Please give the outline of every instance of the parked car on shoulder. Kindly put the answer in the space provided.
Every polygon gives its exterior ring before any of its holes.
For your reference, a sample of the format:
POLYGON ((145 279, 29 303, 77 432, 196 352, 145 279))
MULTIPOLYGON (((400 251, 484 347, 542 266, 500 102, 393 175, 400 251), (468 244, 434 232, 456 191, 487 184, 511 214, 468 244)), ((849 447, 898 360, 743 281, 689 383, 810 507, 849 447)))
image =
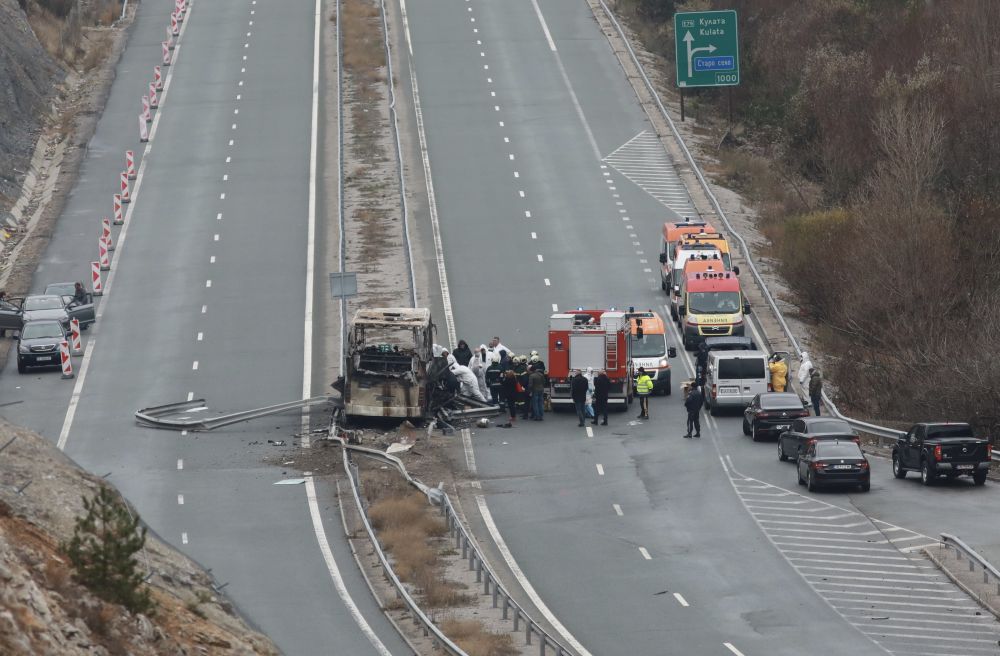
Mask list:
POLYGON ((844 485, 857 486, 862 492, 870 491, 870 464, 857 443, 853 441, 837 440, 823 440, 810 443, 797 463, 797 476, 799 485, 806 485, 809 491, 815 491, 821 486, 844 485))
POLYGON ((7 298, 0 300, 0 336, 5 335, 7 331, 18 332, 21 328, 23 321, 21 306, 24 300, 16 297, 15 299, 7 298))
POLYGON ((790 430, 778 434, 778 454, 779 460, 784 461, 791 459, 797 461, 803 451, 810 441, 836 439, 854 441, 860 444, 860 438, 848 422, 842 419, 822 416, 818 417, 805 416, 792 422, 790 430))
POLYGON ((95 322, 95 313, 93 304, 80 304, 73 302, 72 298, 53 294, 46 295, 28 295, 21 306, 23 322, 46 319, 53 319, 62 321, 68 331, 71 318, 77 318, 83 328, 95 322))
POLYGON ((705 407, 714 417, 722 408, 746 408, 757 394, 767 393, 770 377, 767 367, 767 354, 758 350, 753 351, 734 350, 730 351, 709 351, 708 364, 705 375, 705 407))
POLYGON ((704 340, 707 350, 711 351, 740 350, 757 350, 757 347, 751 337, 743 336, 718 336, 714 337, 708 337, 704 340))
POLYGON ((795 419, 807 416, 809 411, 797 394, 789 392, 766 392, 757 395, 752 399, 744 412, 743 429, 744 434, 752 437, 753 441, 758 441, 767 434, 776 436, 790 429, 792 423, 795 419))
POLYGON ((987 479, 992 457, 990 441, 975 437, 971 426, 966 423, 941 422, 937 423, 917 423, 904 436, 899 438, 892 451, 893 471, 895 477, 902 480, 910 470, 920 471, 921 483, 930 486, 939 476, 946 476, 950 481, 960 476, 971 476, 976 485, 983 485, 987 479))
POLYGON ((61 361, 59 349, 61 342, 68 337, 61 321, 54 319, 36 319, 24 323, 20 331, 17 347, 17 365, 19 373, 25 373, 29 367, 61 366, 61 361))

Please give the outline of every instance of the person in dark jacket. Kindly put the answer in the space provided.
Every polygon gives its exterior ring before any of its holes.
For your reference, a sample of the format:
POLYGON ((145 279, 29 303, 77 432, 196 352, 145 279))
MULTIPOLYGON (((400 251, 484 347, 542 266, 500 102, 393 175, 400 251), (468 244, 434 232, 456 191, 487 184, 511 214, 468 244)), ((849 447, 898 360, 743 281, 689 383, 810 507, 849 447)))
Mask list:
POLYGON ((528 377, 528 382, 527 389, 530 396, 530 402, 531 418, 537 421, 542 421, 544 414, 544 406, 545 376, 541 369, 534 367, 528 377))
POLYGON ((459 340, 458 345, 452 352, 452 354, 460 365, 464 366, 468 366, 472 356, 472 351, 465 340, 459 340))
POLYGON ((87 303, 87 294, 85 289, 82 283, 78 281, 74 285, 73 302, 77 304, 82 305, 87 303))
POLYGON ((819 370, 815 368, 810 371, 808 390, 813 407, 816 416, 820 416, 820 407, 822 398, 823 384, 822 378, 819 370))
POLYGON ((513 371, 509 370, 504 373, 501 384, 501 393, 506 402, 509 418, 507 423, 502 426, 506 428, 511 428, 516 417, 517 387, 517 380, 513 371))
POLYGON ((694 437, 700 438, 700 414, 704 399, 702 392, 698 386, 694 385, 690 389, 684 403, 687 413, 687 431, 683 438, 692 438, 692 429, 694 432, 694 437))
POLYGON ((608 401, 611 383, 606 371, 602 369, 594 379, 593 404, 594 413, 593 424, 597 426, 599 417, 603 417, 602 425, 608 425, 608 401))
POLYGON ((586 410, 586 401, 589 388, 589 382, 581 371, 577 370, 571 381, 571 395, 577 414, 579 421, 579 427, 585 426, 586 410))
POLYGON ((503 401, 502 390, 502 385, 503 371, 500 364, 499 359, 495 354, 491 354, 491 358, 486 370, 485 375, 486 383, 493 401, 495 404, 502 405, 503 401))
POLYGON ((698 347, 698 351, 696 355, 696 381, 697 385, 702 385, 704 384, 708 361, 709 350, 707 345, 705 342, 701 342, 698 347))

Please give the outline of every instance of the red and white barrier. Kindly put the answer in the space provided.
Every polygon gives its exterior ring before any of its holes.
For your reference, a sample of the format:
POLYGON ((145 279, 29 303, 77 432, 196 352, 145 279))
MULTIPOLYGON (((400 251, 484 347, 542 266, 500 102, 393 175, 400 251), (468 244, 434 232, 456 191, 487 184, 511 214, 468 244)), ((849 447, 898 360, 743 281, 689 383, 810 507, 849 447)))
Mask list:
POLYGON ((99 240, 99 262, 101 271, 106 271, 110 270, 110 259, 105 238, 102 236, 99 240))
POLYGON ((172 44, 165 41, 161 43, 162 47, 162 66, 166 67, 171 64, 171 52, 172 44))
POLYGON ((174 41, 173 35, 169 26, 165 28, 167 36, 166 42, 169 50, 174 50, 176 45, 174 41))
POLYGON ((71 349, 72 355, 77 356, 82 355, 81 330, 79 320, 74 316, 71 320, 71 349))
POLYGON ((184 15, 186 11, 186 3, 182 0, 175 0, 175 13, 179 22, 183 21, 184 15))
POLYGON ((175 37, 179 35, 179 22, 176 10, 170 15, 170 25, 171 35, 175 37))
POLYGON ((163 87, 163 83, 161 70, 160 66, 154 66, 153 72, 154 70, 153 82, 157 91, 162 91, 163 87))
POLYGON ((114 225, 122 225, 124 222, 122 210, 122 206, 120 194, 115 194, 113 197, 113 221, 114 225))
POLYGON ((103 295, 103 287, 101 277, 100 262, 91 262, 92 276, 92 296, 99 296, 103 295))
POLYGON ((139 126, 139 130, 140 142, 144 143, 148 142, 149 134, 148 124, 142 114, 138 115, 139 126))
POLYGON ((69 344, 66 340, 62 340, 60 344, 60 354, 62 370, 62 379, 70 379, 74 378, 73 368, 71 361, 69 344))
POLYGON ((126 170, 129 180, 135 180, 137 176, 136 171, 134 160, 134 155, 133 151, 129 150, 125 152, 126 170))
POLYGON ((110 219, 105 216, 102 220, 102 237, 106 242, 108 251, 114 251, 115 249, 112 232, 110 219))
POLYGON ((156 90, 155 84, 151 82, 149 85, 149 95, 148 93, 149 104, 152 109, 158 109, 158 96, 156 90))
POLYGON ((125 204, 130 202, 129 183, 127 172, 123 171, 120 174, 120 185, 121 191, 120 195, 121 199, 121 203, 125 204))
POLYGON ((148 95, 143 95, 141 99, 142 107, 142 115, 145 121, 148 123, 152 122, 152 118, 150 108, 150 101, 148 95))

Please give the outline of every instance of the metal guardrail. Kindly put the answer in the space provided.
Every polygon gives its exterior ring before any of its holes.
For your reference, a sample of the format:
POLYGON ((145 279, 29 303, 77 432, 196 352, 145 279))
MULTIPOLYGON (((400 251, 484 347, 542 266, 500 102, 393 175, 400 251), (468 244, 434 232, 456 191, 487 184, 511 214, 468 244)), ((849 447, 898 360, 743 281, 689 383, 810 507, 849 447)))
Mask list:
MULTIPOLYGON (((766 301, 796 353, 801 359, 802 349, 778 307, 774 298, 765 283, 751 256, 751 251, 743 238, 733 227, 703 175, 701 170, 686 145, 669 113, 666 109, 631 45, 621 25, 604 0, 598 0, 606 15, 615 27, 644 83, 684 154, 687 161, 711 203, 713 208, 731 234, 736 238, 753 275, 766 301)), ((833 415, 846 421, 859 430, 882 438, 893 439, 903 436, 904 432, 851 418, 842 414, 827 394, 823 392, 823 400, 833 415)))
POLYGON ((153 428, 176 430, 186 430, 194 432, 210 431, 221 427, 283 412, 293 409, 302 408, 322 403, 331 403, 331 396, 317 396, 254 409, 205 418, 192 414, 209 410, 204 399, 196 399, 140 409, 133 414, 140 425, 153 428))
POLYGON ((435 644, 453 656, 468 656, 465 652, 451 641, 420 608, 395 574, 370 524, 365 507, 361 500, 357 476, 348 455, 351 451, 392 464, 409 483, 428 496, 430 502, 439 505, 450 535, 455 541, 455 548, 468 563, 469 571, 476 572, 476 582, 482 584, 482 594, 491 595, 493 608, 500 608, 504 620, 512 620, 514 632, 524 630, 525 644, 532 645, 534 639, 537 643, 540 656, 551 654, 558 656, 574 656, 574 652, 570 651, 549 634, 520 606, 503 586, 461 521, 447 494, 439 488, 431 488, 410 476, 401 460, 396 457, 374 449, 348 444, 342 438, 334 437, 332 429, 330 439, 344 447, 343 455, 345 469, 351 482, 352 491, 363 522, 372 544, 387 577, 396 589, 398 597, 404 601, 412 612, 415 623, 422 626, 425 636, 434 635, 435 644))
POLYGON ((991 577, 996 585, 997 595, 1000 595, 1000 572, 992 564, 987 561, 959 538, 946 533, 941 533, 941 539, 942 545, 947 549, 954 549, 959 560, 961 560, 964 553, 969 563, 969 571, 974 572, 977 564, 982 570, 984 584, 989 583, 991 577))

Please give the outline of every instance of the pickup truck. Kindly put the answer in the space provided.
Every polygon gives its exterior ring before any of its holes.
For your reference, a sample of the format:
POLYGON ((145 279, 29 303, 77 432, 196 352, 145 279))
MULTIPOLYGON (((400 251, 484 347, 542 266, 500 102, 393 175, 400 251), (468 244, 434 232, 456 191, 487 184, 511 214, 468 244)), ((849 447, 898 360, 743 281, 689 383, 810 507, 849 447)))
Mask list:
POLYGON ((971 425, 964 423, 920 423, 913 426, 904 436, 899 438, 892 451, 893 474, 897 478, 902 480, 910 470, 919 471, 923 485, 931 485, 940 476, 945 476, 950 480, 963 475, 971 475, 976 485, 984 485, 991 463, 991 445, 987 440, 974 437, 971 425))

